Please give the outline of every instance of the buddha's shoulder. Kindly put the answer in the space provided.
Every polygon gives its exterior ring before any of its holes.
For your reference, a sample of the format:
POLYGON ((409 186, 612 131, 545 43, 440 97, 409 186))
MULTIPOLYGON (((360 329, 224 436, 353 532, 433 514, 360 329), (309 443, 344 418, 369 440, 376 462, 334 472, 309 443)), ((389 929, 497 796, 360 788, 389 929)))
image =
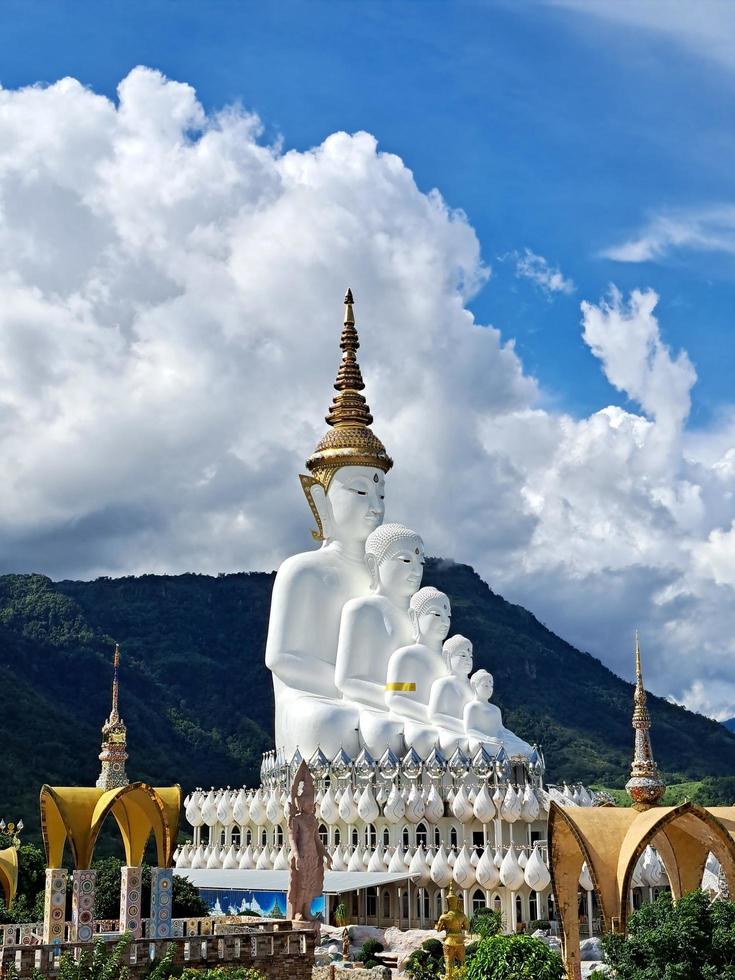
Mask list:
POLYGON ((346 602, 344 608, 344 613, 354 617, 367 618, 382 618, 384 609, 390 605, 385 598, 377 595, 372 594, 365 596, 359 596, 351 599, 346 602))
POLYGON ((285 559, 277 571, 275 582, 275 588, 291 588, 300 583, 306 584, 311 583, 316 584, 322 581, 326 572, 331 571, 333 563, 330 556, 319 550, 293 555, 285 559))
POLYGON ((423 662, 429 658, 431 654, 430 650, 423 644, 415 643, 397 649, 390 658, 397 663, 423 662))

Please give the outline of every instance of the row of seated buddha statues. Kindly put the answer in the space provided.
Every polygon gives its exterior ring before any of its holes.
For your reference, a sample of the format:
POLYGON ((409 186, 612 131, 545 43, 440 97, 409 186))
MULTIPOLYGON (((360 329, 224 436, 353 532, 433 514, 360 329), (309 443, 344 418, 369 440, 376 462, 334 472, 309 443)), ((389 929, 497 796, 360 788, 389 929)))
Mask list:
POLYGON ((473 755, 481 745, 495 755, 502 744, 508 756, 531 754, 532 748, 503 726, 500 709, 490 702, 494 679, 483 669, 471 676, 474 648, 462 635, 448 638, 452 612, 448 596, 432 587, 421 587, 425 557, 423 540, 415 531, 396 523, 384 524, 386 475, 394 464, 370 427, 372 419, 362 391, 364 387, 356 355, 359 344, 354 324, 352 297, 348 290, 341 343, 342 357, 335 385, 337 392, 326 419, 330 428, 307 461, 308 474, 300 479, 318 529, 312 534, 322 545, 316 550, 292 556, 282 563, 274 583, 265 660, 273 676, 276 718, 276 745, 290 757, 298 750, 307 759, 319 748, 330 760, 343 750, 354 759, 363 747, 377 760, 389 748, 399 756, 412 746, 423 759, 436 747, 449 756, 458 747, 473 755))

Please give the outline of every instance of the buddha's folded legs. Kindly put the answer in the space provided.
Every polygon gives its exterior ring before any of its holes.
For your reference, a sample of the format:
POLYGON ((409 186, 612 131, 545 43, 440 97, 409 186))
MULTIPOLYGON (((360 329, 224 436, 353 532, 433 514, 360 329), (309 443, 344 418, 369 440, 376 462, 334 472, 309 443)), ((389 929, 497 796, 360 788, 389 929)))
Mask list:
POLYGON ((342 749, 354 759, 359 752, 358 727, 359 712, 354 705, 344 701, 324 699, 296 692, 286 692, 281 695, 278 711, 282 744, 276 747, 284 749, 287 757, 291 758, 297 749, 307 761, 319 747, 330 761, 342 749))
POLYGON ((359 722, 360 738, 361 742, 370 754, 377 759, 383 755, 388 747, 397 755, 401 756, 404 752, 403 729, 403 723, 393 717, 386 711, 375 710, 363 707, 360 711, 359 722))

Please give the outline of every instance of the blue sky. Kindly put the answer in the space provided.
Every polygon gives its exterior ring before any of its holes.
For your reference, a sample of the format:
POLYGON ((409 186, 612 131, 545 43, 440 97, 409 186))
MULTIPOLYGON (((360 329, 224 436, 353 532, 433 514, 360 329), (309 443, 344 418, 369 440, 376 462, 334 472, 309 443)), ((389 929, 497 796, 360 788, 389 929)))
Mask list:
POLYGON ((590 412, 612 399, 609 387, 579 335, 579 299, 596 300, 613 281, 622 289, 653 287, 661 296, 658 313, 666 343, 687 349, 698 373, 690 425, 697 427, 730 401, 735 356, 730 337, 735 296, 732 256, 687 249, 644 263, 620 263, 601 256, 601 251, 632 236, 655 212, 715 206, 733 197, 732 73, 687 41, 643 26, 543 3, 355 2, 169 2, 45 3, 24 0, 4 3, 0 36, 0 82, 10 88, 70 74, 108 96, 130 69, 140 62, 193 85, 208 110, 237 101, 262 116, 268 138, 282 137, 286 147, 308 148, 338 129, 373 132, 382 148, 401 155, 424 191, 437 186, 450 205, 466 210, 494 276, 471 305, 481 319, 515 338, 526 367, 541 380, 547 398, 576 414, 590 412), (530 281, 516 278, 513 259, 501 258, 525 248, 544 256, 577 286, 574 292, 549 298, 530 281))

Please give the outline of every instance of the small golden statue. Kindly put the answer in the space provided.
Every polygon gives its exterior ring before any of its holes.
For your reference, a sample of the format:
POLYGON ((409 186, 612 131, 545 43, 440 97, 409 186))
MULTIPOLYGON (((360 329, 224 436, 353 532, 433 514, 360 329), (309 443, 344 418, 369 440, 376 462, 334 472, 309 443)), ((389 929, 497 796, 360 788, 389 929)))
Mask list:
POLYGON ((464 965, 465 959, 465 932, 469 927, 469 920, 459 906, 459 898, 453 890, 453 884, 450 884, 447 899, 447 909, 440 917, 436 924, 435 928, 437 932, 445 931, 446 935, 443 941, 445 965, 445 979, 449 980, 453 977, 455 967, 464 965))

